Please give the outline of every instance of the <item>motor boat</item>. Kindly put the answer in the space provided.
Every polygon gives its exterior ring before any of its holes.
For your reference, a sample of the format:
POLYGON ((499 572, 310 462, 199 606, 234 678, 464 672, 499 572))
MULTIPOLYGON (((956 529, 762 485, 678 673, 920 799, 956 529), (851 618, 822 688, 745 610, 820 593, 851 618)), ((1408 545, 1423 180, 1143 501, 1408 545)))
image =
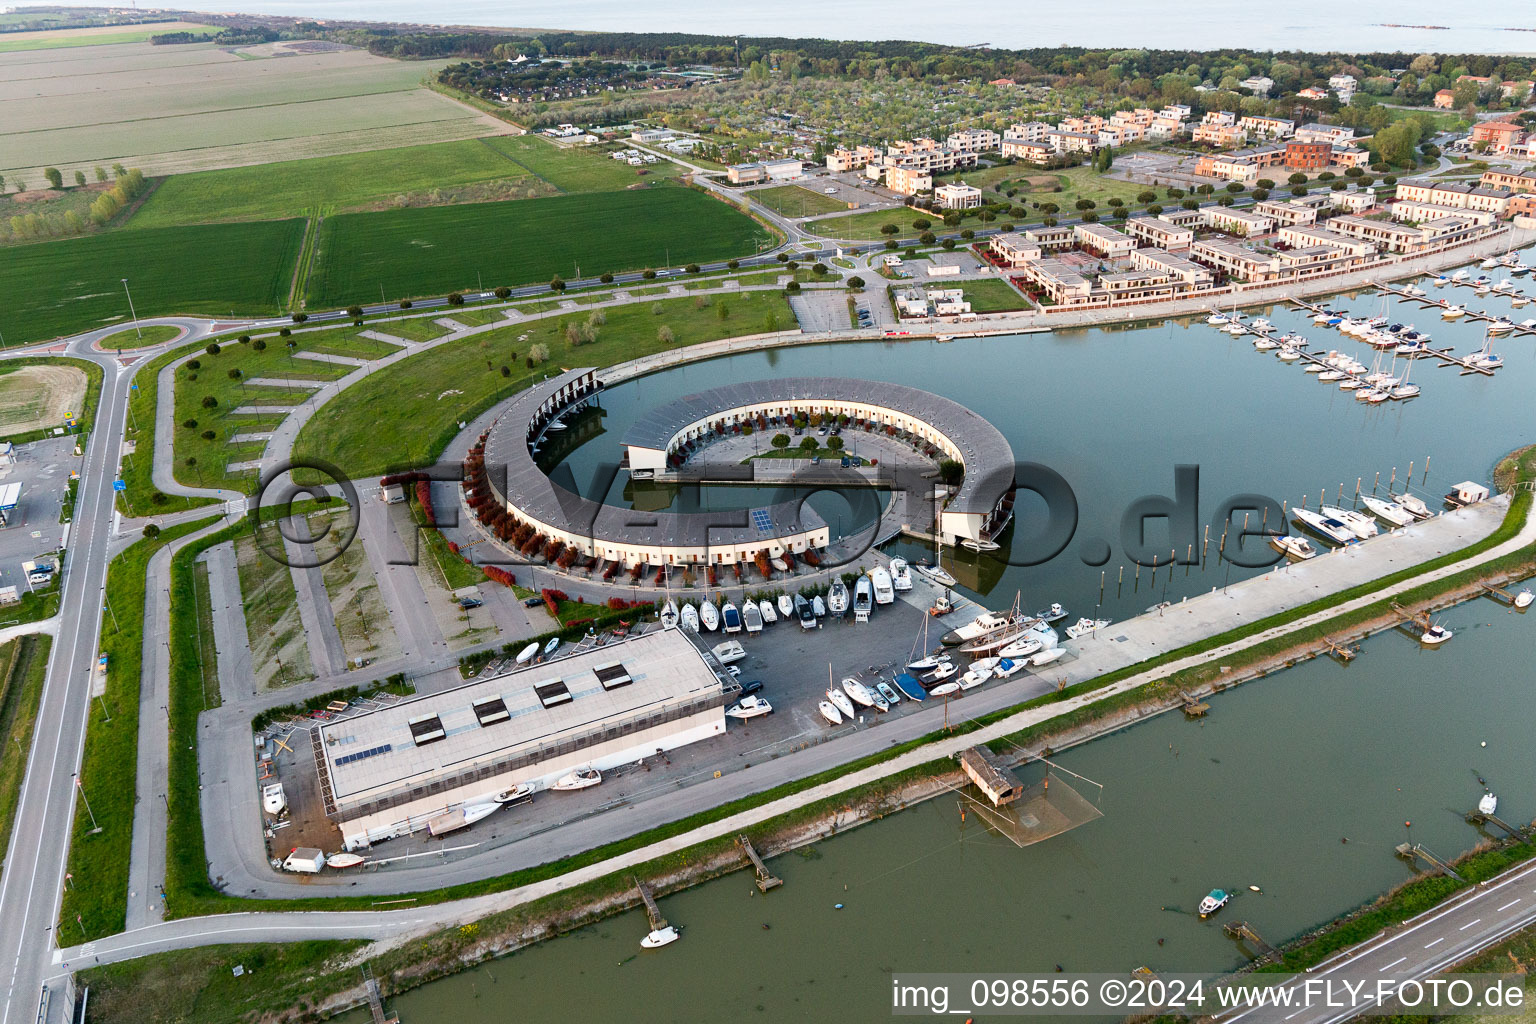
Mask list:
POLYGON ((844 717, 851 720, 856 716, 855 706, 845 692, 834 688, 829 688, 825 694, 827 701, 844 717))
POLYGON ((954 676, 958 670, 956 665, 948 661, 943 661, 923 676, 923 683, 928 684, 941 682, 954 676))
POLYGON ((904 559, 898 557, 892 559, 889 568, 893 587, 896 592, 910 591, 912 587, 911 571, 908 562, 904 559))
POLYGON ((1203 919, 1215 913, 1225 906, 1231 900, 1231 895, 1222 889, 1213 889, 1208 895, 1201 900, 1198 909, 1199 915, 1203 919))
POLYGON ((589 766, 576 769, 562 776, 550 787, 557 791, 567 792, 580 790, 598 785, 602 782, 601 772, 589 766))
POLYGON ((542 650, 542 655, 547 658, 553 654, 557 650, 560 645, 561 641, 559 637, 552 637, 544 646, 542 650))
POLYGON ((700 620, 697 608, 690 603, 685 603, 680 609, 680 624, 682 628, 694 633, 698 633, 700 629, 700 620))
POLYGON ((524 647, 516 657, 515 663, 519 665, 526 664, 531 661, 539 654, 540 646, 537 642, 531 643, 524 647))
POLYGON ((678 625, 680 613, 676 604, 673 600, 668 599, 662 609, 659 615, 660 622, 663 628, 674 628, 678 625))
POLYGON ((794 601, 789 594, 781 594, 777 600, 777 605, 779 613, 782 617, 788 620, 794 617, 796 612, 796 607, 794 601))
POLYGON ((339 852, 329 855, 326 859, 326 866, 338 870, 359 866, 365 862, 365 858, 355 853, 339 852))
POLYGON ((875 685, 875 690, 890 706, 894 706, 900 702, 902 698, 891 685, 879 680, 875 685))
POLYGON ((778 616, 773 603, 765 598, 757 602, 761 619, 764 624, 773 624, 777 622, 778 616))
POLYGON ((939 640, 946 647, 958 646, 1014 624, 1014 618, 1010 613, 986 611, 972 620, 944 634, 939 640))
POLYGON ((1394 354, 1404 356, 1415 356, 1424 352, 1428 347, 1426 342, 1421 338, 1400 340, 1394 348, 1394 354))
POLYGON ((789 571, 789 565, 787 561, 781 557, 775 557, 769 560, 772 568, 780 572, 785 572, 789 571))
POLYGON ((908 663, 905 667, 908 672, 922 674, 933 671, 943 664, 949 661, 949 654, 931 655, 920 658, 908 663))
POLYGON ((1084 617, 1066 629, 1066 634, 1069 639, 1077 639, 1091 634, 1102 628, 1106 627, 1110 624, 1110 620, 1104 619, 1092 619, 1084 617))
POLYGON ((844 692, 854 703, 867 707, 875 707, 877 699, 881 699, 877 693, 861 682, 851 677, 845 677, 840 684, 844 692))
POLYGON ((1024 669, 1026 663, 1024 659, 1015 660, 1007 657, 1000 657, 994 672, 998 679, 1006 679, 1024 669))
POLYGON ((843 719, 843 715, 836 706, 827 700, 822 700, 817 703, 818 710, 823 717, 832 725, 838 725, 842 723, 843 719))
POLYGON ((1502 358, 1498 355, 1484 349, 1470 355, 1466 359, 1466 363, 1470 366, 1481 369, 1490 370, 1495 370, 1503 366, 1502 358))
POLYGON ((493 798, 494 802, 500 804, 508 804, 531 798, 534 792, 533 786, 529 784, 516 784, 510 788, 496 793, 493 798))
POLYGON ((1373 496, 1363 496, 1361 500, 1365 507, 1378 517, 1395 526, 1403 526, 1415 521, 1415 517, 1398 503, 1373 496))
POLYGON ((769 702, 757 695, 749 695, 727 708, 725 714, 729 717, 745 720, 773 713, 773 708, 769 702))
POLYGON ((811 600, 812 609, 814 617, 818 619, 826 617, 827 613, 827 606, 822 596, 818 594, 813 596, 811 600))
POLYGON ((1452 275, 1451 280, 1454 282, 1461 282, 1470 278, 1470 272, 1464 268, 1459 270, 1458 270, 1452 275))
POLYGON ((1347 391, 1355 391, 1367 386, 1364 381, 1350 377, 1339 382, 1339 389, 1347 391))
POLYGON ((745 600, 742 609, 742 619, 745 630, 749 635, 755 635, 762 631, 764 623, 763 617, 756 603, 750 600, 745 600))
POLYGON ((1230 322, 1229 317, 1225 314, 1218 311, 1212 313, 1206 318, 1205 322, 1210 325, 1217 326, 1223 326, 1230 322))
POLYGON ((1036 612, 1035 617, 1047 623, 1054 623, 1065 619, 1068 615, 1068 611, 1059 603, 1053 603, 1047 608, 1036 612))
POLYGON ((702 626, 705 630, 714 631, 718 628, 720 621, 719 611, 712 601, 706 599, 699 605, 699 619, 702 626))
POLYGON ((1498 259, 1493 257, 1487 257, 1478 264, 1479 269, 1492 269, 1496 268, 1500 265, 1498 259))
POLYGON ((269 815, 275 816, 284 812, 288 808, 284 788, 281 783, 272 783, 263 787, 262 792, 263 811, 269 815))
POLYGON ((999 650, 998 655, 1001 659, 1010 660, 1023 660, 1036 653, 1044 647, 1044 642, 1040 636, 1033 631, 1028 631, 1022 636, 1017 637, 999 650))
POLYGON ((1319 511, 1324 517, 1333 519, 1342 523, 1361 540, 1368 539, 1377 535, 1379 531, 1378 525, 1371 517, 1354 510, 1348 510, 1333 506, 1321 505, 1319 511))
POLYGON ((1357 543, 1359 539, 1355 533, 1341 521, 1304 508, 1296 508, 1291 511, 1296 521, 1324 537, 1340 545, 1347 545, 1357 543))
POLYGON ((1259 351, 1269 351, 1280 347, 1280 343, 1275 339, 1265 336, 1258 336, 1253 343, 1254 348, 1259 351))
POLYGON ((1300 352, 1295 348, 1290 345, 1284 345, 1277 354, 1277 358, 1281 361, 1292 362, 1300 359, 1300 352))
POLYGON ((846 614, 849 606, 849 595, 846 585, 839 579, 832 582, 826 597, 826 606, 832 616, 841 617, 846 614))
POLYGON ((1516 594, 1513 603, 1514 607, 1522 610, 1530 607, 1535 597, 1530 589, 1526 588, 1516 594))
POLYGON ((1270 538, 1270 544, 1286 556, 1297 561, 1302 561, 1315 557, 1318 553, 1316 549, 1306 538, 1292 535, 1283 535, 1270 538))
POLYGON ((995 658, 988 658, 971 665, 958 681, 961 691, 967 691, 981 685, 991 678, 996 664, 1001 659, 995 658))
POLYGON ((1430 518, 1435 514, 1424 501, 1413 495, 1406 492, 1388 494, 1391 499, 1417 519, 1421 520, 1430 518))
POLYGON ((724 633, 736 633, 741 631, 743 627, 743 619, 736 605, 732 602, 726 600, 721 609, 721 616, 724 633))
POLYGON ((1499 335, 1506 334, 1514 329, 1516 325, 1507 318, 1501 318, 1486 325, 1485 331, 1491 335, 1499 335))
POLYGON ((729 665, 742 660, 746 657, 746 651, 738 641, 730 640, 714 646, 711 653, 724 665, 729 665))
POLYGON ((894 674, 893 681, 894 686, 908 699, 920 702, 926 699, 928 695, 927 691, 919 681, 911 675, 906 673, 894 674))
POLYGON ((1437 624, 1426 629, 1420 638, 1422 643, 1433 646, 1442 644, 1452 638, 1453 632, 1437 624))
POLYGON ((802 595, 797 594, 793 600, 794 610, 802 629, 816 629, 817 621, 811 603, 802 595))
POLYGON ((1335 368, 1320 372, 1317 379, 1323 382, 1332 382, 1344 380, 1347 376, 1345 372, 1339 369, 1335 368))
POLYGON ((1478 812, 1484 815, 1494 815, 1497 809, 1498 803, 1497 797, 1490 791, 1485 791, 1478 804, 1478 812))
POLYGON ((856 622, 865 622, 869 620, 873 604, 874 587, 868 575, 861 574, 856 581, 854 590, 853 609, 856 622))
POLYGON ((1049 647, 1031 656, 1028 660, 1031 667, 1042 667, 1058 660, 1066 655, 1066 649, 1059 647, 1049 647))
POLYGON ((945 698, 953 695, 960 690, 957 682, 945 682, 929 689, 930 696, 945 698))
POLYGON ((912 567, 942 587, 953 588, 959 583, 954 577, 940 566, 919 563, 912 567))
POLYGON ((882 566, 876 566, 870 571, 869 576, 873 590, 874 601, 878 605, 890 605, 894 600, 894 589, 889 572, 882 566))
POLYGON ((640 942, 643 949, 656 949, 674 942, 680 937, 680 933, 675 926, 668 925, 664 928, 653 930, 640 942))
POLYGON ((1443 319, 1450 320, 1458 319, 1466 315, 1466 310, 1459 306, 1452 304, 1445 307, 1442 311, 1441 315, 1443 319))
POLYGON ((987 539, 979 539, 967 538, 960 541, 961 546, 971 551, 978 553, 987 553, 999 550, 1001 546, 995 542, 987 539))

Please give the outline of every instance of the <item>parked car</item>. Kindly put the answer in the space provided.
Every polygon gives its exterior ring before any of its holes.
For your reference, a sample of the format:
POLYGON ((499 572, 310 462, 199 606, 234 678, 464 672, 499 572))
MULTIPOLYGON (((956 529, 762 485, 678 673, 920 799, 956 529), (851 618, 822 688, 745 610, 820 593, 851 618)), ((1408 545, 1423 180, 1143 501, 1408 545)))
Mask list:
POLYGON ((763 684, 761 680, 752 680, 741 684, 741 695, 745 696, 757 693, 763 689, 763 684))
POLYGON ((541 596, 536 596, 524 599, 523 604, 526 607, 537 607, 543 605, 545 602, 541 596))

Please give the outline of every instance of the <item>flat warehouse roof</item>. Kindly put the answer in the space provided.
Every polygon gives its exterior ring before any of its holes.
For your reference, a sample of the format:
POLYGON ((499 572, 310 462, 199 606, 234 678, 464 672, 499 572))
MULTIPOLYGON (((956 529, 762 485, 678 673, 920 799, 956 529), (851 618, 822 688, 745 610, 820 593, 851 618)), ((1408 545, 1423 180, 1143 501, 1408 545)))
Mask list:
POLYGON ((676 630, 659 630, 391 706, 320 727, 320 736, 334 795, 339 802, 405 783, 421 783, 521 750, 545 747, 608 722, 680 706, 723 693, 721 681, 692 642, 676 630))

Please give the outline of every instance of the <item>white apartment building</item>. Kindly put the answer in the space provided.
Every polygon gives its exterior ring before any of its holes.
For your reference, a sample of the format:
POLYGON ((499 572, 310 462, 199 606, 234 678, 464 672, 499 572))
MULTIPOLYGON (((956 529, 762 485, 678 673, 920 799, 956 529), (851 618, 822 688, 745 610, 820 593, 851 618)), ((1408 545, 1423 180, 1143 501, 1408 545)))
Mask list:
POLYGON ((982 206, 982 193, 980 189, 963 183, 942 184, 934 189, 935 201, 941 209, 972 209, 982 206))
POLYGON ((946 146, 951 150, 964 153, 979 153, 997 151, 1002 139, 996 132, 987 129, 973 128, 950 134, 946 140, 946 146))
POLYGON ((1183 250, 1193 243, 1195 235, 1192 229, 1149 217, 1133 217, 1126 222, 1125 231, 1140 243, 1166 250, 1183 250))

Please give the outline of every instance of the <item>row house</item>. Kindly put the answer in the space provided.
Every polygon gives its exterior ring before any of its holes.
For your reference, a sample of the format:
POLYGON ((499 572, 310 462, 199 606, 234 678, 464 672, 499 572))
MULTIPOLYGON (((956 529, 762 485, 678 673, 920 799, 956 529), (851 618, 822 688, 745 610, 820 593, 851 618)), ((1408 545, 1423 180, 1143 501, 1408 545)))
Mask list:
POLYGON ((1097 128, 1093 134, 1074 131, 1053 129, 1045 133, 1044 141, 1051 146, 1056 153, 1093 153, 1098 147, 1097 128))
POLYGON ((1395 188, 1395 199, 1426 202, 1449 207, 1488 211, 1500 217, 1507 214, 1511 193, 1507 189, 1497 188, 1484 184, 1475 185, 1465 182, 1441 182, 1423 179, 1406 179, 1398 182, 1395 188))
POLYGON ((1060 305, 1080 305, 1089 301, 1092 293, 1092 282, 1080 273, 1077 267, 1056 259, 1043 259, 1024 264, 1019 270, 1019 277, 1037 288, 1054 303, 1060 305))
POLYGON ((1129 124, 1120 126, 1109 125, 1099 130, 1097 134, 1098 146, 1122 147, 1141 140, 1145 135, 1145 130, 1139 125, 1129 124))
POLYGON ((1039 226, 1025 229, 1022 234, 1027 241, 1047 251, 1072 247, 1074 240, 1074 228, 1070 226, 1039 226))
POLYGON ((1368 150, 1345 146, 1336 146, 1332 148, 1331 158, 1333 165, 1341 169, 1346 170, 1355 167, 1364 167, 1368 164, 1370 155, 1368 150))
POLYGON ((1181 209, 1168 210, 1158 215, 1157 220, 1180 227, 1196 228, 1205 226, 1205 215, 1199 208, 1191 210, 1181 209))
POLYGON ((1174 225, 1162 220, 1150 217, 1132 217, 1125 224, 1125 231, 1139 243, 1165 250, 1185 250, 1194 240, 1194 232, 1191 228, 1174 225))
POLYGON ((1181 137, 1188 133, 1188 124, 1183 118, 1169 117, 1161 114, 1146 128, 1146 138, 1156 140, 1166 140, 1181 137))
POLYGON ((1280 228, 1277 238, 1280 243, 1293 249, 1333 248, 1345 253, 1351 257, 1363 259, 1375 254, 1377 249, 1370 241, 1345 236, 1322 226, 1308 225, 1294 225, 1280 228))
POLYGON ((1402 222, 1425 222, 1447 217, 1462 217, 1481 227, 1486 227, 1495 223, 1497 219, 1493 212, 1451 207, 1426 202, 1406 200, 1399 200, 1389 205, 1391 220, 1402 222))
POLYGON ((1346 145, 1354 139, 1354 129, 1349 127, 1309 123, 1295 128, 1294 139, 1299 142, 1325 142, 1331 145, 1346 145))
POLYGON ((1270 233, 1274 230, 1274 221, 1269 217, 1250 211, 1218 206, 1204 208, 1205 220, 1207 226, 1230 233, 1250 238, 1270 233))
POLYGON ((1275 253, 1283 277, 1309 276, 1340 271, 1362 264, 1371 257, 1353 255, 1344 249, 1326 246, 1312 246, 1285 250, 1275 253))
POLYGON ((1043 141, 1004 140, 1000 152, 1005 159, 1017 159, 1029 163, 1044 164, 1057 154, 1052 146, 1043 141))
POLYGON ((1401 223, 1350 215, 1331 218, 1327 223, 1331 229, 1348 237, 1368 241, 1385 251, 1396 253, 1412 253, 1458 241, 1479 230, 1476 224, 1467 219, 1455 216, 1438 218, 1411 226, 1401 223))
POLYGON ((1238 126, 1253 134, 1268 136, 1274 138, 1286 138, 1293 134, 1295 126, 1293 121, 1282 118, 1258 115, 1248 115, 1240 118, 1237 123, 1238 126))
POLYGON ((1303 226, 1315 224, 1319 215, 1316 207, 1291 201, 1265 200, 1254 205, 1252 209, 1256 213, 1269 218, 1278 226, 1282 227, 1299 225, 1303 226))
POLYGON ((1130 255, 1130 263, 1133 268, 1162 274, 1180 283, 1188 290, 1203 290, 1214 286, 1214 275, 1210 269, 1195 262, 1184 256, 1174 254, 1156 246, 1134 250, 1130 255))
POLYGON ((1099 223, 1076 224, 1073 229, 1073 242, 1086 251, 1103 259, 1116 259, 1127 255, 1137 247, 1136 239, 1114 228, 1099 223))
POLYGON ((982 193, 981 189, 962 183, 940 185, 934 191, 934 198, 939 208, 960 210, 979 208, 982 204, 982 193))
POLYGON ((1331 193, 1334 209, 1350 213, 1362 213, 1376 206, 1376 199, 1374 193, 1368 189, 1357 191, 1342 191, 1331 193))
POLYGON ((998 151, 1002 138, 994 131, 977 128, 972 128, 950 134, 947 138, 945 144, 952 151, 964 153, 980 153, 998 151))
POLYGON ((990 250, 999 262, 1010 267, 1015 267, 1029 261, 1041 259, 1044 250, 1042 246, 1017 232, 1007 232, 992 237, 990 241, 990 250))
POLYGON ((1158 272, 1147 270, 1131 270, 1101 274, 1093 294, 1106 300, 1111 304, 1168 300, 1178 297, 1186 291, 1183 285, 1158 272))
POLYGON ((1118 111, 1112 114, 1109 119, 1109 126, 1117 128, 1135 126, 1144 129, 1149 126, 1157 117, 1157 113, 1149 108, 1137 108, 1132 111, 1118 111))
POLYGON ((1194 242, 1190 250, 1190 258, 1211 268, 1226 276, 1245 282, 1258 282, 1278 279, 1281 272, 1279 260, 1273 253, 1261 253, 1236 242, 1217 240, 1202 240, 1194 242))
POLYGON ((1109 123, 1105 119, 1097 115, 1085 115, 1087 116, 1065 118, 1058 124, 1057 128, 1062 131, 1085 134, 1095 134, 1109 123))
POLYGON ((1536 192, 1536 174, 1528 172, 1489 170, 1482 173, 1480 184, 1501 189, 1507 189, 1519 192, 1536 192))

